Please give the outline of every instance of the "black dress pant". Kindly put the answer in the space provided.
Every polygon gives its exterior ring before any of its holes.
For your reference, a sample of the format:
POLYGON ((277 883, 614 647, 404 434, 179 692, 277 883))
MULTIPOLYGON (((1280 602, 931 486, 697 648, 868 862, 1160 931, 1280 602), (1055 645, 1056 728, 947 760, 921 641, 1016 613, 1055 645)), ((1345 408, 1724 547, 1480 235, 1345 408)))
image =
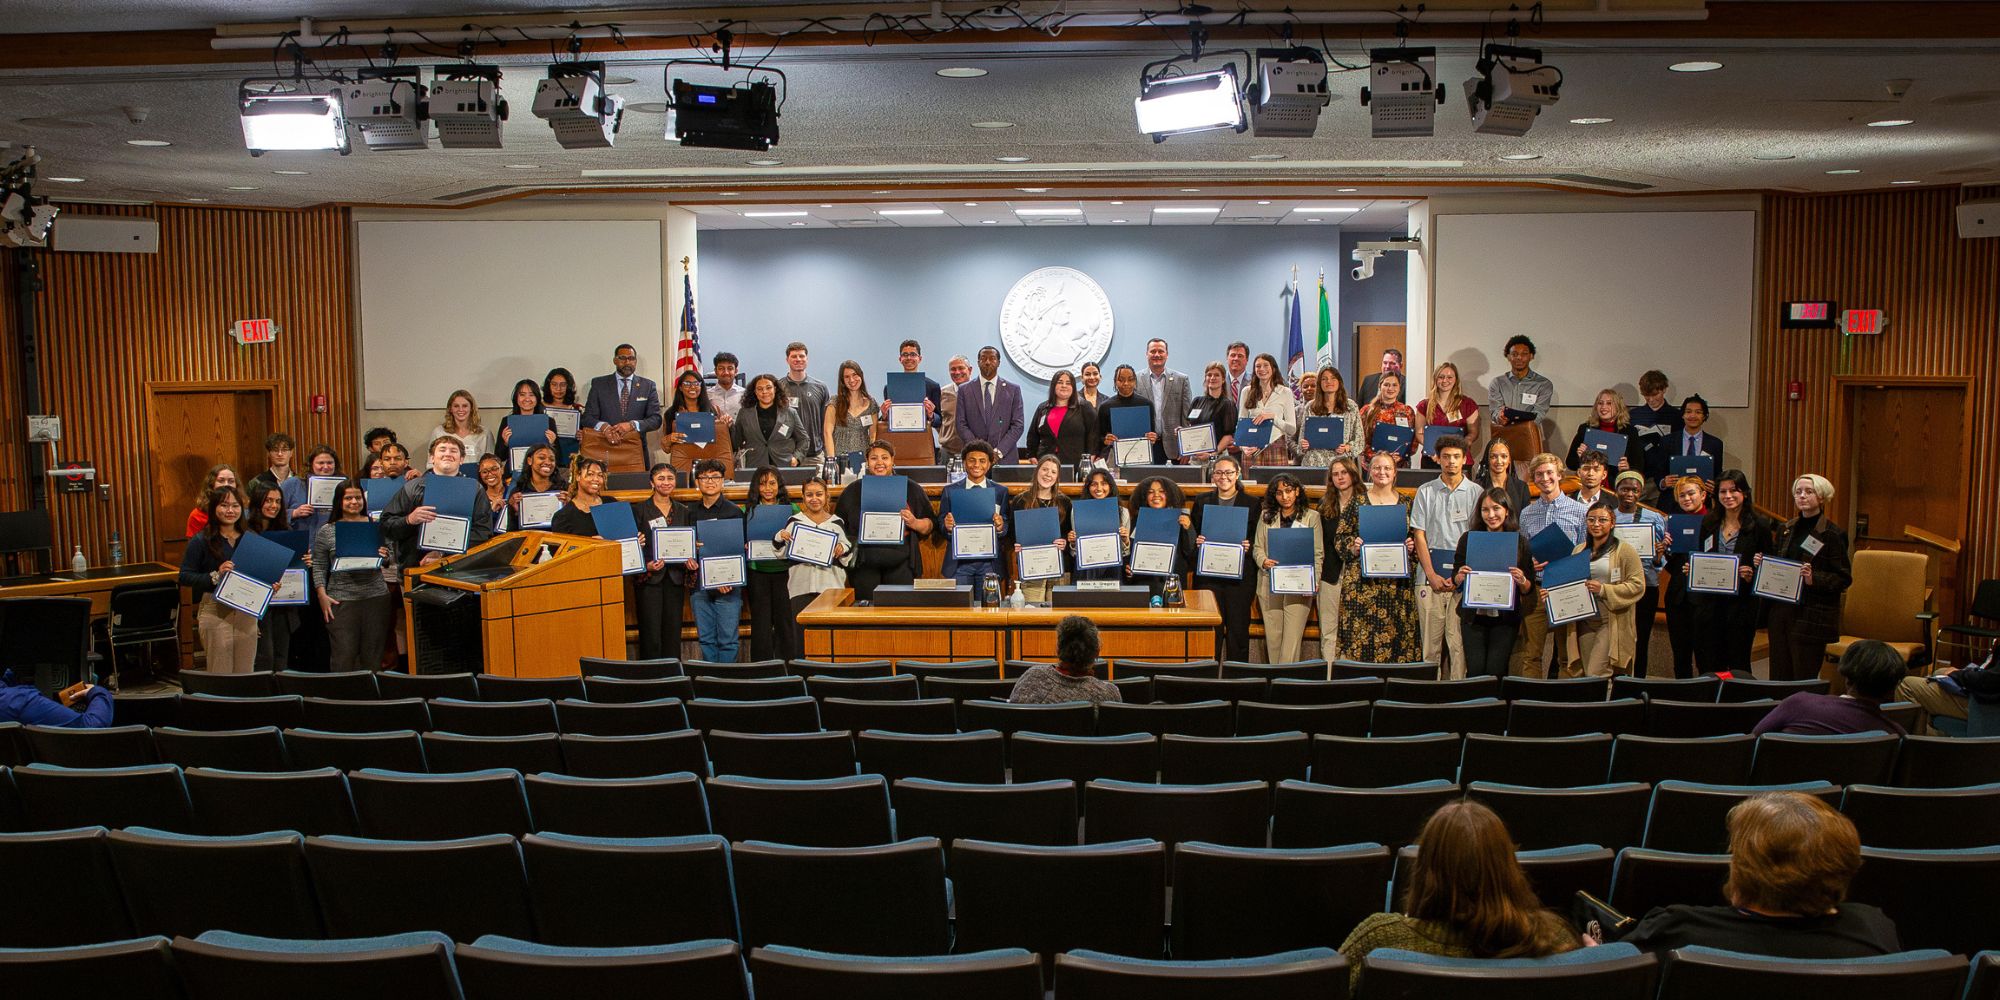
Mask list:
POLYGON ((1504 677, 1509 674, 1509 664, 1519 630, 1519 619, 1513 616, 1462 615, 1460 619, 1462 645, 1466 661, 1465 677, 1487 676, 1504 677))
POLYGON ((1255 580, 1229 580, 1196 575, 1197 589, 1209 590, 1214 596, 1222 621, 1219 632, 1218 659, 1249 662, 1249 650, 1251 609, 1256 596, 1255 580))
POLYGON ((906 585, 914 582, 915 577, 906 546, 860 546, 855 565, 850 569, 849 578, 857 602, 871 600, 876 587, 883 585, 906 585))
MULTIPOLYGON (((1674 665, 1674 677, 1681 679, 1693 678, 1696 674, 1700 628, 1695 604, 1686 595, 1672 594, 1668 598, 1667 610, 1669 638, 1674 665)), ((1703 672, 1714 672, 1717 668, 1704 657, 1698 665, 1703 672)))
POLYGON ((1730 672, 1749 677, 1751 668, 1751 650, 1757 630, 1754 603, 1758 598, 1702 598, 1693 604, 1691 629, 1699 668, 1706 673, 1730 672))
POLYGON ((1650 641, 1657 615, 1661 593, 1658 584, 1648 586, 1635 606, 1636 644, 1632 675, 1643 678, 1649 675, 1650 657, 1650 641))
POLYGON ((683 584, 671 582, 663 576, 658 583, 641 583, 635 588, 639 631, 639 657, 643 659, 679 658, 681 654, 681 638, 686 592, 683 584))
POLYGON ((788 576, 787 572, 768 572, 751 569, 748 574, 747 592, 750 620, 751 660, 788 659, 794 658, 789 596, 787 592, 788 576))

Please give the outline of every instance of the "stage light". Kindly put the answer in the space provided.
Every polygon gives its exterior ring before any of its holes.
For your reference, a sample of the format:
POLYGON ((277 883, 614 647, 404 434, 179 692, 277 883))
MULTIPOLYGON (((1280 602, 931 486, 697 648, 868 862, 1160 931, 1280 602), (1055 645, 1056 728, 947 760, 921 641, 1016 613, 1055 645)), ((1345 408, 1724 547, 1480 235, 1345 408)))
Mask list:
POLYGON ((428 125, 424 119, 424 101, 426 91, 419 81, 418 70, 412 69, 378 71, 343 89, 343 105, 349 121, 360 133, 366 147, 372 151, 424 150, 429 147, 428 125))
POLYGON ((1235 65, 1229 64, 1218 69, 1197 73, 1147 78, 1142 72, 1141 95, 1133 101, 1138 129, 1158 143, 1173 135, 1189 134, 1227 128, 1240 133, 1247 128, 1235 65))
POLYGON ((548 122, 559 144, 567 149, 611 148, 622 118, 623 99, 604 91, 604 64, 600 62, 572 62, 553 65, 547 68, 547 78, 539 80, 532 113, 548 122))
POLYGON ((435 124, 440 145, 445 148, 502 148, 502 123, 508 119, 509 106, 500 91, 501 72, 494 66, 441 66, 436 70, 428 103, 429 116, 435 124))
MULTIPOLYGON (((1326 65, 1320 52, 1307 46, 1289 49, 1259 49, 1256 53, 1257 78, 1251 89, 1249 104, 1254 136, 1273 138, 1308 138, 1314 135, 1321 110, 1330 102, 1326 65)), ((1265 154, 1275 157, 1283 154, 1265 154)))
POLYGON ((1436 107, 1444 101, 1445 89, 1436 79, 1436 49, 1428 47, 1371 50, 1370 84, 1361 91, 1361 103, 1370 109, 1372 138, 1429 137, 1433 135, 1436 107))
MULTIPOLYGON (((761 152, 768 150, 779 142, 779 91, 772 83, 761 80, 749 81, 736 85, 705 85, 674 78, 671 84, 672 114, 669 137, 688 147, 736 149, 761 152)), ((776 70, 757 70, 771 74, 776 70)))
POLYGON ((1563 75, 1558 68, 1542 64, 1541 50, 1489 44, 1475 67, 1480 74, 1466 81, 1467 98, 1475 133, 1520 137, 1528 133, 1541 109, 1558 101, 1563 75))
POLYGON ((350 151, 340 96, 336 94, 259 94, 239 89, 239 113, 246 146, 253 157, 269 151, 336 150, 344 156, 350 151))

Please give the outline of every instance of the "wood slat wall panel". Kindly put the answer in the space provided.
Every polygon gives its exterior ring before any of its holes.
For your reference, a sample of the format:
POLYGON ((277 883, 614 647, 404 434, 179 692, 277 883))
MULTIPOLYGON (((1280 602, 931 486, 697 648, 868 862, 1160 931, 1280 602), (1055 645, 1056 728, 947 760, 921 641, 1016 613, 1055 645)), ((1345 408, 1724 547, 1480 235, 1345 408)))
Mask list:
MULTIPOLYGON (((1825 196, 1774 195, 1766 198, 1760 303, 1756 491, 1764 507, 1789 511, 1788 482, 1800 472, 1833 470, 1841 447, 1835 375, 1952 376, 1972 379, 1971 462, 1961 562, 1960 608, 1941 608, 1952 620, 1961 616, 1975 580, 2000 577, 2000 452, 1995 449, 2000 406, 2000 239, 1964 240, 1956 235, 1954 209, 1964 198, 1994 191, 1937 189, 1825 196), (1884 335, 1852 338, 1845 369, 1840 367, 1840 336, 1837 332, 1780 330, 1777 322, 1782 301, 1832 299, 1845 308, 1883 308, 1890 322, 1884 335), (1805 382, 1806 398, 1798 403, 1786 399, 1786 383, 1795 379, 1805 382)), ((1925 448, 1924 440, 1882 441, 1880 447, 1925 448)), ((1848 513, 1838 496, 1833 506, 1840 517, 1848 513)))
POLYGON ((30 496, 25 470, 25 414, 18 388, 19 350, 16 338, 15 290, 16 286, 15 260, 10 254, 0 253, 0 426, 7 429, 0 432, 0 509, 13 510, 26 509, 30 496))
MULTIPOLYGON (((149 382, 276 380, 277 425, 306 446, 325 441, 349 460, 357 450, 349 227, 345 208, 296 211, 94 206, 82 214, 152 218, 161 224, 158 255, 41 252, 46 289, 38 298, 36 312, 42 348, 38 363, 45 410, 65 417, 64 458, 92 459, 112 492, 108 503, 87 495, 51 496, 59 563, 79 543, 93 563, 108 560, 108 533, 122 532, 128 559, 156 558, 164 541, 178 539, 182 524, 155 524, 146 419, 149 382), (227 335, 233 321, 261 317, 273 318, 281 330, 273 344, 242 347, 227 335), (311 395, 327 395, 327 412, 310 413, 311 395)), ((25 431, 19 416, 0 407, 0 454, 15 455, 25 431)), ((19 348, 9 323, 0 374, 19 348)))

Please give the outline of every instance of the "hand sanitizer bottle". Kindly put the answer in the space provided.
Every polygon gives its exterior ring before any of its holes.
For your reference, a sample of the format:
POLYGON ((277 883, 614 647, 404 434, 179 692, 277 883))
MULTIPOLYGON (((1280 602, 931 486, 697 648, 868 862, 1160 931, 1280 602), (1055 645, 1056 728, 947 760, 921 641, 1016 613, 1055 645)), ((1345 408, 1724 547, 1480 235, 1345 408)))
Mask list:
POLYGON ((82 574, 86 572, 88 568, 88 561, 79 544, 75 546, 71 564, 72 569, 74 573, 82 574))

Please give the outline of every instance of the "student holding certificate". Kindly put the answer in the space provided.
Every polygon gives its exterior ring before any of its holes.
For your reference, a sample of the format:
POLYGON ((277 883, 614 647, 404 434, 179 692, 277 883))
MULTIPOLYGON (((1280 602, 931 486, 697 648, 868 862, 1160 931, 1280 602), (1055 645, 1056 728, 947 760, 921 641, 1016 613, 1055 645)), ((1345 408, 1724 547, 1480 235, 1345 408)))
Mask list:
POLYGON ((947 536, 947 551, 941 573, 961 584, 971 584, 976 590, 988 572, 1004 576, 999 560, 1002 541, 1008 533, 1009 494, 1006 488, 991 482, 987 477, 998 456, 993 447, 983 441, 974 441, 966 445, 961 455, 966 474, 963 480, 946 485, 940 495, 939 509, 947 536))
MULTIPOLYGON (((463 517, 466 523, 458 527, 464 532, 462 552, 491 540, 491 520, 470 506, 457 514, 426 503, 427 483, 458 476, 462 453, 458 438, 442 434, 432 441, 428 451, 431 475, 408 481, 386 506, 379 521, 383 534, 396 545, 399 566, 410 569, 437 562, 445 556, 442 550, 422 548, 425 526, 445 517, 463 517)), ((476 482, 463 478, 463 484, 476 494, 476 482)))
POLYGON ((646 549, 647 571, 635 584, 640 658, 679 657, 681 648, 682 609, 687 597, 684 584, 687 564, 696 552, 687 508, 672 498, 677 479, 672 465, 658 462, 649 469, 650 495, 632 503, 634 517, 646 549), (675 550, 667 552, 661 543, 675 550), (661 529, 672 529, 662 536, 661 529))
POLYGON ((1510 505, 1510 497, 1505 489, 1488 488, 1481 494, 1475 528, 1461 536, 1456 544, 1454 562, 1459 589, 1465 594, 1457 610, 1465 659, 1464 677, 1506 676, 1523 608, 1540 598, 1533 593, 1536 577, 1531 548, 1510 505), (1512 606, 1496 607, 1489 590, 1505 590, 1495 583, 1511 583, 1512 606), (1505 573, 1507 581, 1498 581, 1494 575, 1505 573))
POLYGON ((390 628, 389 590, 380 570, 389 550, 381 541, 379 529, 368 515, 365 493, 357 483, 350 482, 339 489, 335 520, 320 527, 314 536, 309 564, 321 614, 327 628, 331 650, 329 669, 336 672, 377 669, 390 628), (370 539, 378 543, 371 548, 365 544, 370 539))
POLYGON ((491 454, 480 457, 475 476, 480 485, 479 494, 481 505, 490 518, 495 534, 502 533, 514 527, 508 502, 505 469, 499 457, 491 454))
POLYGON ((846 486, 835 506, 850 544, 858 548, 849 576, 857 601, 871 600, 875 587, 881 584, 903 585, 913 583, 920 562, 918 540, 932 531, 936 519, 933 508, 922 488, 905 477, 895 475, 895 448, 887 441, 876 441, 868 447, 865 477, 846 486), (870 522, 900 527, 901 540, 890 542, 869 542, 870 522), (879 495, 885 488, 893 493, 899 483, 903 495, 899 505, 893 497, 864 506, 864 494, 879 495), (895 477, 870 488, 869 481, 875 477, 895 477))
MULTIPOLYGON (((1771 680, 1817 679, 1827 646, 1840 635, 1841 598, 1852 580, 1847 538, 1843 529, 1826 514, 1825 505, 1835 495, 1833 485, 1824 477, 1808 472, 1793 481, 1791 493, 1798 515, 1778 532, 1772 556, 1801 566, 1796 570, 1765 569, 1766 556, 1758 555, 1752 560, 1759 572, 1796 572, 1798 588, 1797 603, 1767 597, 1771 680)), ((1763 586, 1753 576, 1753 589, 1766 590, 1788 581, 1773 581, 1763 586)))
POLYGON ((576 389, 577 381, 566 368, 556 367, 547 372, 541 386, 543 412, 550 417, 556 434, 557 464, 564 467, 579 448, 578 431, 580 427, 583 408, 576 389))
MULTIPOLYGON (((1706 490, 1698 479, 1687 479, 1662 495, 1663 502, 1671 497, 1673 512, 1667 522, 1667 536, 1663 543, 1666 554, 1662 600, 1666 609, 1668 630, 1675 677, 1685 679, 1695 676, 1698 641, 1696 637, 1696 607, 1702 596, 1690 590, 1691 556, 1698 552, 1714 556, 1713 542, 1704 540, 1703 519, 1708 515, 1706 490)), ((1752 612, 1751 626, 1754 633, 1757 603, 1753 597, 1747 603, 1752 612)), ((1701 670, 1713 669, 1704 661, 1701 670)), ((1741 669, 1748 670, 1747 659, 1741 669)), ((1747 658, 1747 642, 1743 650, 1747 658)))
MULTIPOLYGON (((292 633, 298 628, 299 616, 296 608, 273 605, 269 607, 259 627, 257 658, 253 661, 253 670, 289 669, 292 633)), ((245 509, 243 524, 246 531, 260 535, 269 535, 291 531, 281 487, 253 482, 250 500, 245 509)), ((284 482, 303 484, 304 480, 294 477, 284 482)))
POLYGON ((308 477, 291 477, 278 484, 283 494, 287 524, 294 528, 314 532, 329 520, 333 511, 335 494, 344 479, 340 474, 337 454, 327 445, 316 445, 308 454, 306 461, 308 477))
POLYGON ((779 552, 777 539, 796 511, 777 468, 766 465, 754 472, 749 492, 745 533, 749 557, 747 586, 752 660, 789 659, 801 655, 792 644, 796 626, 791 616, 789 585, 790 562, 779 552))
POLYGON ((775 537, 788 559, 787 584, 789 621, 793 630, 791 648, 802 656, 804 635, 797 624, 797 615, 823 592, 847 586, 847 567, 853 562, 854 548, 847 542, 845 526, 830 505, 828 483, 816 476, 801 487, 801 501, 786 528, 775 537))
POLYGON ((252 671, 256 655, 259 626, 257 618, 218 603, 213 592, 220 580, 234 568, 233 553, 244 532, 242 494, 233 487, 220 487, 210 492, 203 507, 208 522, 201 532, 187 541, 179 574, 179 583, 189 589, 196 606, 196 624, 206 656, 205 669, 215 672, 246 673, 252 671))
POLYGON ((1565 626, 1566 633, 1576 639, 1579 650, 1580 670, 1564 670, 1563 676, 1623 676, 1631 673, 1636 639, 1635 608, 1645 589, 1644 571, 1636 549, 1618 539, 1614 531, 1617 505, 1608 499, 1590 508, 1585 517, 1585 539, 1573 552, 1590 554, 1590 575, 1585 585, 1597 602, 1599 615, 1565 626))
POLYGON ((1649 645, 1659 605, 1660 589, 1660 571, 1665 565, 1670 541, 1665 520, 1658 512, 1642 506, 1639 502, 1647 484, 1642 473, 1629 470, 1618 473, 1614 483, 1618 505, 1617 524, 1613 531, 1634 546, 1641 558, 1646 578, 1646 590, 1635 610, 1637 627, 1634 676, 1645 677, 1650 673, 1649 645))
MULTIPOLYGON (((1344 552, 1340 599, 1340 620, 1351 625, 1341 637, 1341 653, 1345 658, 1376 663, 1414 662, 1420 658, 1421 644, 1413 580, 1408 576, 1371 578, 1362 573, 1360 511, 1369 506, 1399 506, 1407 518, 1408 506, 1395 487, 1397 460, 1387 453, 1374 455, 1368 463, 1369 485, 1355 504, 1343 512, 1334 529, 1338 545, 1344 552)), ((1414 539, 1405 539, 1405 551, 1414 551, 1414 539)), ((1384 373, 1383 382, 1391 381, 1393 373, 1384 373)))
POLYGON ((1278 363, 1271 354, 1258 354, 1252 364, 1250 384, 1242 390, 1238 406, 1237 436, 1241 436, 1244 424, 1269 424, 1270 444, 1258 449, 1242 446, 1242 460, 1249 465, 1290 465, 1290 443, 1295 431, 1297 400, 1285 381, 1278 363))
MULTIPOLYGON (((556 446, 558 439, 553 423, 546 412, 539 386, 531 379, 522 379, 516 383, 513 394, 514 410, 501 420, 499 436, 500 455, 511 456, 515 448, 523 449, 546 443, 552 447, 556 446), (515 440, 514 425, 520 425, 525 431, 520 440, 515 440), (539 417, 541 420, 516 420, 517 417, 539 417)), ((515 467, 515 463, 508 461, 509 468, 515 467)))
POLYGON ((1358 513, 1349 511, 1358 505, 1363 488, 1363 478, 1354 453, 1337 454, 1327 468, 1327 484, 1317 508, 1320 516, 1323 546, 1321 575, 1316 601, 1319 628, 1321 657, 1329 664, 1343 656, 1340 638, 1340 612, 1342 583, 1350 559, 1336 530, 1351 513, 1358 525, 1358 513))
MULTIPOLYGON (((1058 454, 1043 454, 1036 463, 1033 482, 1014 504, 1017 511, 1051 508, 1058 511, 1057 533, 1053 542, 1059 557, 1069 548, 1071 502, 1058 485, 1064 463, 1058 454)), ((1063 581, 1062 577, 1036 580, 1020 580, 1018 586, 1026 602, 1045 605, 1050 599, 1052 588, 1063 581)), ((1067 373, 1058 373, 1059 379, 1067 373)))
MULTIPOLYGON (((1478 440, 1480 428, 1480 407, 1461 393, 1461 379, 1457 366, 1451 362, 1442 362, 1435 368, 1428 396, 1417 401, 1414 407, 1418 425, 1426 429, 1442 427, 1469 442, 1478 440)), ((1427 468, 1437 466, 1434 458, 1424 457, 1420 465, 1427 468)), ((1466 457, 1468 468, 1472 456, 1468 453, 1466 457)))
POLYGON ((1645 449, 1623 397, 1613 389, 1606 388, 1597 393, 1591 418, 1580 423, 1573 436, 1565 462, 1571 470, 1579 468, 1583 457, 1591 451, 1605 451, 1609 465, 1618 471, 1639 471, 1638 457, 1645 449), (1605 440, 1605 435, 1616 437, 1615 441, 1605 440))
MULTIPOLYGON (((671 431, 664 438, 670 464, 682 474, 690 473, 698 462, 711 459, 723 462, 726 477, 733 468, 735 459, 729 427, 717 418, 714 427, 714 440, 705 446, 691 443, 686 434, 678 430, 671 431)), ((672 401, 664 426, 675 427, 675 415, 681 413, 703 414, 719 418, 721 414, 713 403, 699 372, 689 367, 676 376, 672 401)))
POLYGON ((569 489, 565 490, 565 502, 553 517, 549 530, 559 533, 598 538, 598 531, 590 511, 607 500, 601 495, 607 475, 607 465, 601 460, 580 455, 572 461, 569 489))
MULTIPOLYGON (((1384 372, 1378 383, 1378 396, 1360 411, 1363 439, 1370 442, 1363 460, 1371 462, 1378 451, 1373 445, 1375 427, 1382 423, 1413 429, 1417 426, 1417 418, 1414 410, 1401 400, 1402 388, 1402 377, 1399 373, 1384 372)), ((1399 466, 1406 465, 1407 461, 1421 446, 1421 437, 1413 434, 1410 444, 1400 451, 1390 455, 1399 466)))
POLYGON ((1210 454, 1226 452, 1232 447, 1237 418, 1237 409, 1227 390, 1226 372, 1221 362, 1210 362, 1204 371, 1203 390, 1190 403, 1186 421, 1177 431, 1179 455, 1197 463, 1210 454))
POLYGON ((557 468, 558 449, 547 445, 530 446, 524 460, 523 467, 510 485, 508 490, 509 520, 511 525, 518 528, 548 528, 556 511, 560 509, 563 494, 567 492, 568 476, 557 468))
POLYGON ((798 410, 791 404, 777 378, 769 374, 761 374, 752 379, 745 403, 736 418, 734 427, 736 443, 742 452, 742 466, 750 468, 773 466, 797 466, 811 452, 813 445, 798 410))
MULTIPOLYGON (((691 584, 689 598, 703 658, 723 662, 736 661, 739 644, 737 632, 741 618, 742 588, 733 586, 700 587, 698 577, 687 577, 691 584)), ((727 476, 723 463, 716 459, 704 459, 696 464, 693 474, 699 498, 687 505, 689 523, 699 526, 705 521, 743 517, 742 509, 722 496, 727 476)), ((700 557, 713 554, 721 556, 742 555, 742 551, 715 553, 698 551, 684 565, 685 570, 697 572, 701 569, 700 557)))
POLYGON ((1298 663, 1306 624, 1312 609, 1323 559, 1323 531, 1317 511, 1306 505, 1304 487, 1292 473, 1279 473, 1270 483, 1260 515, 1255 522, 1252 562, 1257 566, 1257 597, 1266 631, 1267 661, 1273 663, 1298 663), (1295 544, 1303 539, 1310 547, 1295 544))
MULTIPOLYGON (((1762 601, 1751 592, 1754 560, 1763 553, 1773 551, 1774 535, 1771 521, 1756 510, 1747 476, 1739 468, 1722 471, 1716 485, 1714 510, 1709 511, 1702 529, 1701 555, 1732 556, 1738 561, 1732 589, 1725 592, 1695 591, 1691 579, 1685 581, 1689 643, 1694 649, 1694 661, 1703 672, 1738 671, 1748 675, 1762 601)), ((1699 495, 1701 486, 1690 479, 1676 489, 1677 496, 1685 489, 1699 495)), ((1680 636, 1676 635, 1676 670, 1680 670, 1680 636)), ((1674 555, 1686 565, 1691 557, 1678 552, 1674 555)), ((1669 622, 1672 627, 1675 609, 1669 604, 1669 622)))
MULTIPOLYGON (((1093 536, 1098 533, 1080 524, 1086 505, 1074 503, 1071 508, 1071 527, 1066 534, 1066 540, 1075 556, 1077 568, 1073 578, 1079 582, 1120 581, 1123 576, 1121 566, 1130 548, 1132 518, 1130 510, 1118 504, 1116 484, 1111 474, 1104 469, 1094 469, 1086 476, 1079 501, 1094 500, 1111 500, 1111 508, 1117 511, 1116 532, 1118 539, 1117 563, 1083 568, 1087 547, 1079 541, 1081 536, 1093 536)), ((1110 534, 1108 522, 1104 534, 1110 534)))
POLYGON ((466 389, 458 389, 450 394, 441 423, 432 429, 431 437, 452 436, 461 444, 461 463, 475 460, 492 449, 492 433, 483 427, 475 397, 466 389))
POLYGON ((1300 455, 1299 464, 1304 467, 1329 467, 1337 456, 1346 455, 1358 458, 1362 446, 1359 407, 1345 392, 1343 378, 1334 366, 1321 367, 1315 378, 1316 391, 1311 401, 1301 405, 1296 422, 1300 435, 1296 447, 1300 455), (1309 422, 1316 419, 1336 419, 1340 421, 1341 434, 1339 442, 1332 447, 1318 447, 1309 422))
POLYGON ((1126 408, 1143 408, 1143 420, 1130 420, 1133 426, 1147 428, 1143 436, 1149 442, 1157 441, 1157 433, 1149 429, 1154 425, 1153 404, 1145 397, 1136 394, 1137 378, 1131 365, 1119 365, 1114 374, 1116 394, 1095 407, 1097 418, 1095 441, 1100 442, 1096 454, 1100 457, 1116 461, 1120 436, 1115 432, 1122 421, 1114 420, 1113 413, 1126 408))
POLYGON ((1195 555, 1191 587, 1212 592, 1222 619, 1219 659, 1248 662, 1251 603, 1258 597, 1258 575, 1252 565, 1249 526, 1258 521, 1262 508, 1262 499, 1241 490, 1241 465, 1235 457, 1223 454, 1212 461, 1208 474, 1215 492, 1192 505, 1190 532, 1194 535, 1195 555), (1204 551, 1220 543, 1236 547, 1234 574, 1222 571, 1225 567, 1215 565, 1222 554, 1204 551), (1221 531, 1216 530, 1218 523, 1227 520, 1227 528, 1221 531), (1230 513, 1221 508, 1241 509, 1230 513))
POLYGON ((837 392, 825 408, 823 431, 824 454, 845 461, 847 456, 862 453, 877 437, 882 425, 877 418, 877 403, 865 387, 865 377, 858 363, 850 360, 840 363, 837 392))
POLYGON ((1184 511, 1185 499, 1178 486, 1163 477, 1151 475, 1136 485, 1126 505, 1131 515, 1131 552, 1126 561, 1125 576, 1135 582, 1144 582, 1153 596, 1163 594, 1166 578, 1180 576, 1192 550, 1191 517, 1184 511), (1157 517, 1142 518, 1141 512, 1146 510, 1175 512, 1170 529, 1164 534, 1149 532, 1145 526, 1147 521, 1164 520, 1157 517))

